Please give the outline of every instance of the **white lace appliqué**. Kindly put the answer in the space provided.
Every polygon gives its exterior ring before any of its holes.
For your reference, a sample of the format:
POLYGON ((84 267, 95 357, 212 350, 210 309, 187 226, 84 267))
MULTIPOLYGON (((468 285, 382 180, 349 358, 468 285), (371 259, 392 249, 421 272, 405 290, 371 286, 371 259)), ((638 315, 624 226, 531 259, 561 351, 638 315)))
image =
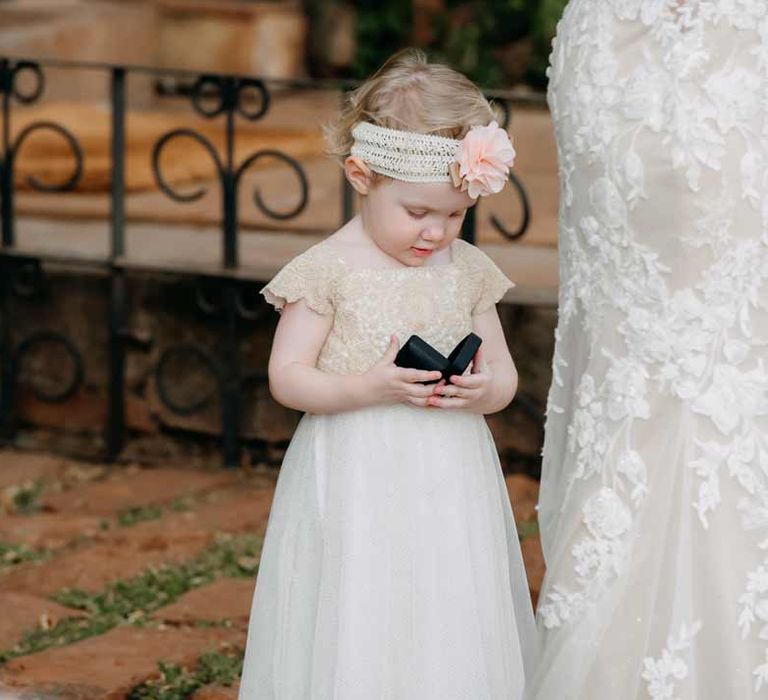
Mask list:
POLYGON ((644 669, 641 677, 647 682, 647 690, 649 697, 653 700, 680 700, 676 694, 675 685, 686 678, 689 670, 684 658, 685 652, 691 647, 693 639, 699 632, 701 628, 701 622, 696 622, 689 626, 682 625, 677 635, 669 637, 660 657, 655 659, 650 657, 645 658, 643 662, 644 669))
MULTIPOLYGON (((768 643, 768 324, 768 6, 765 0, 582 0, 569 5, 551 56, 549 104, 557 130, 561 185, 561 286, 553 381, 550 393, 545 457, 567 465, 560 501, 577 524, 564 563, 552 568, 539 605, 539 617, 548 629, 579 621, 586 607, 596 604, 626 568, 640 515, 654 488, 666 488, 652 479, 681 464, 694 486, 689 506, 704 538, 714 530, 720 508, 734 509, 754 550, 754 561, 744 569, 744 591, 731 607, 740 611, 733 624, 745 638, 768 643), (658 405, 691 429, 684 453, 666 465, 648 464, 638 436, 658 405), (654 50, 638 48, 628 65, 618 63, 616 29, 629 21, 646 29, 654 50), (706 37, 713 26, 750 33, 749 54, 735 43, 716 56, 706 37), (671 186, 684 188, 687 195, 673 200, 689 208, 654 217, 656 206, 649 198, 671 186), (694 260, 684 274, 666 260, 694 260), (578 355, 567 344, 584 341, 578 355)), ((671 637, 660 658, 646 658, 643 673, 651 698, 674 698, 676 684, 689 672, 682 656, 701 627, 698 623, 671 637)), ((768 647, 765 662, 755 668, 755 693, 768 687, 768 647)))

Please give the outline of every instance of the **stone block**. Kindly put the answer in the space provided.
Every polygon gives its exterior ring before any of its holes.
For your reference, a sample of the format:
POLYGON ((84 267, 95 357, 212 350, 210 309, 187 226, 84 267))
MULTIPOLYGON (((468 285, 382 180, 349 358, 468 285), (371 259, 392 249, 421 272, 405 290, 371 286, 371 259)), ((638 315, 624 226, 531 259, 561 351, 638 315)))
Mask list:
POLYGON ((105 634, 66 646, 15 659, 9 662, 0 674, 0 680, 12 688, 35 690, 35 697, 75 697, 79 700, 117 700, 125 697, 137 685, 158 674, 158 661, 187 666, 193 665, 198 658, 208 652, 244 646, 245 636, 243 631, 235 629, 142 629, 127 627, 118 627, 105 634))
POLYGON ((304 75, 306 18, 299 2, 245 2, 232 0, 162 0, 159 4, 160 20, 160 63, 164 67, 262 76, 276 78, 295 78, 304 75))

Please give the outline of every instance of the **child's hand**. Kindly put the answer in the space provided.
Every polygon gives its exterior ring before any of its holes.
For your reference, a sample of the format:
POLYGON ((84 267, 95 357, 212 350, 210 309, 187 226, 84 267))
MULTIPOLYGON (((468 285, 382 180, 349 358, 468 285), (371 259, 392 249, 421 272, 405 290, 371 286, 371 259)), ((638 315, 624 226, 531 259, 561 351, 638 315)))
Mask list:
POLYGON ((483 412, 484 404, 492 393, 492 373, 487 363, 483 360, 482 349, 478 349, 472 363, 471 374, 462 376, 454 375, 450 377, 451 384, 441 383, 433 387, 433 394, 428 400, 427 405, 440 408, 451 409, 462 409, 479 412, 483 412))
POLYGON ((407 403, 426 408, 428 399, 432 396, 434 385, 424 385, 420 382, 433 382, 442 377, 441 372, 404 368, 395 365, 394 361, 399 349, 399 340, 393 335, 390 340, 390 344, 382 357, 364 376, 366 383, 366 389, 373 398, 370 404, 392 403, 396 402, 407 403))

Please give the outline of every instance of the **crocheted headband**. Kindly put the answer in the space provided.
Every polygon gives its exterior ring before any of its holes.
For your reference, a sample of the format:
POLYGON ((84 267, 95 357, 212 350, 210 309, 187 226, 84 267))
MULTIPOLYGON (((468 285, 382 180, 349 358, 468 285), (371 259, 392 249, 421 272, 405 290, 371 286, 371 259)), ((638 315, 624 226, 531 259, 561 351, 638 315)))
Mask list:
POLYGON ((463 139, 457 140, 434 135, 402 131, 378 126, 368 122, 358 122, 351 131, 354 141, 350 154, 363 159, 374 172, 407 182, 450 182, 473 198, 501 191, 506 183, 516 154, 508 135, 494 120, 488 126, 473 126, 463 139))

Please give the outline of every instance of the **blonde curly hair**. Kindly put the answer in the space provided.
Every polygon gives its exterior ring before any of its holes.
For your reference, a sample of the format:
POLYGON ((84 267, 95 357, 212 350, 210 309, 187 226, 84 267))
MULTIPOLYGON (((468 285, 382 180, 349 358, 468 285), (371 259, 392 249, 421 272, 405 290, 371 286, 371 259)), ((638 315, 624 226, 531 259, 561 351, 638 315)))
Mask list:
POLYGON ((491 105, 476 85, 462 74, 443 64, 429 62, 425 53, 417 49, 406 49, 394 55, 372 76, 349 95, 339 117, 324 128, 329 153, 343 163, 353 144, 352 129, 359 121, 367 121, 382 127, 460 139, 474 126, 483 126, 497 118, 491 105))

